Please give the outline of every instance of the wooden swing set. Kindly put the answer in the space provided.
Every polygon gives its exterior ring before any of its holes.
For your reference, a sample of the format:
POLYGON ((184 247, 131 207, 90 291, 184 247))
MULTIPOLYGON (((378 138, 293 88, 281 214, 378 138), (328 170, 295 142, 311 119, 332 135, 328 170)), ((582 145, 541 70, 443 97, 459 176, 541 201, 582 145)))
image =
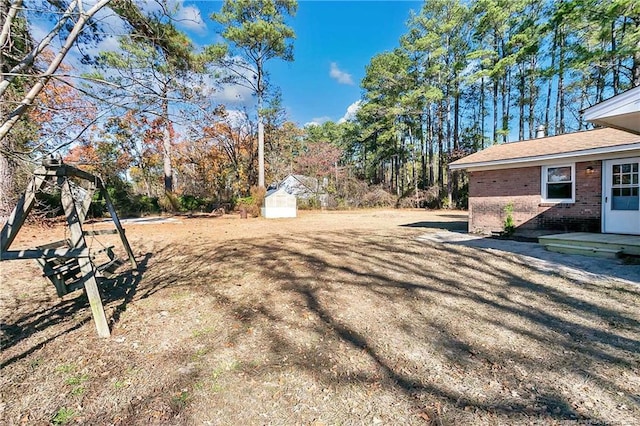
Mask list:
POLYGON ((65 164, 60 159, 48 158, 43 161, 42 166, 36 169, 33 177, 1 231, 0 236, 0 261, 24 259, 35 259, 43 268, 43 275, 51 281, 60 297, 83 287, 88 298, 99 337, 109 337, 110 333, 97 283, 97 278, 112 278, 117 268, 128 261, 133 269, 137 270, 137 264, 116 212, 101 178, 72 166, 65 164), (47 184, 54 184, 60 191, 62 204, 68 228, 68 238, 31 249, 21 250, 9 250, 35 203, 37 195, 47 184), (102 197, 116 229, 107 229, 84 231, 83 226, 96 191, 102 197), (89 246, 85 237, 118 233, 127 258, 123 259, 116 256, 113 246, 102 246, 96 250, 89 246), (102 258, 107 262, 95 265, 102 258), (75 182, 85 183, 85 188, 75 182))

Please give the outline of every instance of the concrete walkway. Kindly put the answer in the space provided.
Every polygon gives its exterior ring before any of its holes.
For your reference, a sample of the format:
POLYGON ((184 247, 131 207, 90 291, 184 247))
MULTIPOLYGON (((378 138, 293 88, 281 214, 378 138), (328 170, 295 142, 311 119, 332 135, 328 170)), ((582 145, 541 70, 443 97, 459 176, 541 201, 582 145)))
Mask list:
POLYGON ((543 246, 537 243, 530 243, 488 238, 457 232, 442 231, 420 235, 417 239, 422 241, 446 244, 463 245, 493 252, 501 252, 517 254, 524 262, 541 271, 557 274, 579 283, 589 284, 595 281, 604 279, 640 285, 640 265, 634 264, 625 264, 619 259, 606 259, 577 255, 562 254, 546 251, 543 246))

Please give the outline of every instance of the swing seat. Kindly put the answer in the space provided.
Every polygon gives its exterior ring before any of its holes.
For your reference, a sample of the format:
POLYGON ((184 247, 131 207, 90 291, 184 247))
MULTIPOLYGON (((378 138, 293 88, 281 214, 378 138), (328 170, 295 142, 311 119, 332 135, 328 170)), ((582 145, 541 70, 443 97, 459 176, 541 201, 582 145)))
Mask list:
POLYGON ((108 262, 98 266, 96 269, 96 275, 100 277, 111 278, 115 275, 115 271, 126 262, 121 259, 116 257, 108 262))
POLYGON ((53 283, 59 296, 63 296, 74 290, 84 287, 91 309, 99 337, 108 337, 110 333, 95 276, 109 276, 123 263, 128 261, 133 269, 137 269, 137 263, 104 183, 100 177, 63 163, 61 159, 50 158, 43 160, 43 166, 35 169, 28 187, 18 201, 7 222, 0 229, 0 261, 24 259, 35 259, 42 267, 44 276, 53 283), (12 244, 37 200, 37 193, 47 190, 50 186, 57 187, 60 191, 61 201, 71 238, 44 245, 34 249, 9 250, 12 244), (84 231, 82 227, 96 192, 104 199, 115 228, 84 231), (87 243, 86 236, 117 234, 127 256, 125 261, 120 260, 111 246, 100 250, 92 250, 87 243), (106 260, 98 269, 95 265, 106 260), (86 185, 82 186, 76 181, 84 181, 86 185))
POLYGON ((79 282, 82 275, 79 263, 77 258, 61 258, 44 259, 38 259, 38 263, 42 265, 44 273, 43 276, 48 278, 54 285, 58 296, 61 297, 81 287, 81 284, 75 285, 79 282))
POLYGON ((66 280, 70 278, 74 277, 80 272, 80 268, 78 263, 77 258, 66 259, 66 262, 60 263, 61 258, 56 258, 49 261, 50 269, 44 272, 43 276, 49 277, 53 275, 59 275, 66 280))

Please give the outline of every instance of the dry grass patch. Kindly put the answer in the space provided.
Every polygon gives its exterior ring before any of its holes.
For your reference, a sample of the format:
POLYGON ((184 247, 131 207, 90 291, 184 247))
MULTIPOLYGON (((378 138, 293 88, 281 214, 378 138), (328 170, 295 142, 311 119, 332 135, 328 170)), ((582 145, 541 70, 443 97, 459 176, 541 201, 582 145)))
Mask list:
MULTIPOLYGON (((177 224, 131 227, 126 231, 140 260, 141 273, 102 287, 113 334, 108 340, 97 339, 84 296, 77 292, 57 300, 53 287, 45 284, 36 268, 18 263, 3 263, 2 326, 5 335, 0 384, 0 419, 7 424, 326 424, 633 424, 640 415, 640 293, 637 286, 603 275, 589 282, 573 280, 551 270, 540 270, 520 255, 461 243, 447 244, 416 240, 417 236, 438 228, 459 228, 463 216, 410 211, 307 215, 292 221, 193 219, 177 224), (421 227, 397 226, 422 221, 421 227)), ((638 265, 619 265, 636 274, 638 265)))

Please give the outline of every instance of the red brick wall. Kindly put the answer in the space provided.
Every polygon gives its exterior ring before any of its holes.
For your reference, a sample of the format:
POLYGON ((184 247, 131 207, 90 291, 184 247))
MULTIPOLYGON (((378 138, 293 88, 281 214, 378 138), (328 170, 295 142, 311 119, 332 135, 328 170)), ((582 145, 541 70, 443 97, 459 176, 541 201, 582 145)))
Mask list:
POLYGON ((513 203, 513 218, 518 229, 529 229, 600 232, 601 202, 601 161, 576 163, 575 178, 576 182, 575 203, 550 204, 541 202, 541 166, 508 169, 470 172, 469 177, 469 231, 484 233, 502 230, 505 217, 504 209, 507 204, 513 203), (593 173, 586 173, 587 166, 593 167, 593 173))

